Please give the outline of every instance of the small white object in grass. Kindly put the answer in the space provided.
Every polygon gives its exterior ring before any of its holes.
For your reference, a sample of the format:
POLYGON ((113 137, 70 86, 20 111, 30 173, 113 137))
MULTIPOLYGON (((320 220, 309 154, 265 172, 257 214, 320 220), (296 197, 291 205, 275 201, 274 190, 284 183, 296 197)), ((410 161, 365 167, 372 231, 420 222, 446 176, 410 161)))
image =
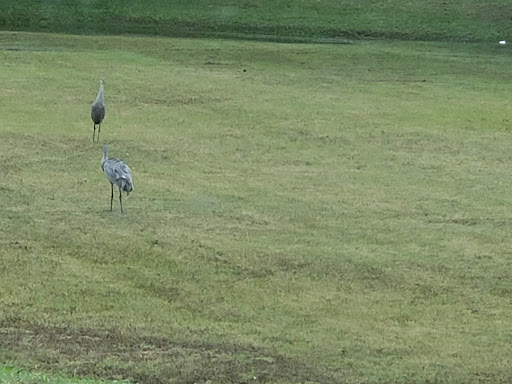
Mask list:
POLYGON ((502 40, 498 42, 500 43, 498 44, 502 45, 506 45, 506 41, 504 40, 502 40))

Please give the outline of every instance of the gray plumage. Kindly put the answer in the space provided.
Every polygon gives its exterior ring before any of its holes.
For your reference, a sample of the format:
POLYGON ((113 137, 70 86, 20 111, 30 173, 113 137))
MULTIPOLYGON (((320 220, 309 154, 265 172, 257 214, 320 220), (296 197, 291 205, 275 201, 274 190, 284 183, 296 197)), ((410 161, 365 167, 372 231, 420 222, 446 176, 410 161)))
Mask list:
POLYGON ((100 134, 101 124, 105 116, 105 106, 103 93, 104 91, 104 81, 102 78, 100 81, 100 87, 97 96, 95 100, 91 106, 91 117, 94 123, 93 130, 93 143, 95 137, 96 125, 98 125, 98 142, 100 134))
POLYGON ((123 213, 122 200, 122 191, 126 191, 128 196, 133 189, 133 184, 131 170, 122 160, 115 158, 108 158, 108 146, 103 146, 103 155, 101 163, 101 166, 107 178, 111 184, 111 210, 112 212, 113 194, 114 183, 119 189, 119 196, 121 211, 123 213))

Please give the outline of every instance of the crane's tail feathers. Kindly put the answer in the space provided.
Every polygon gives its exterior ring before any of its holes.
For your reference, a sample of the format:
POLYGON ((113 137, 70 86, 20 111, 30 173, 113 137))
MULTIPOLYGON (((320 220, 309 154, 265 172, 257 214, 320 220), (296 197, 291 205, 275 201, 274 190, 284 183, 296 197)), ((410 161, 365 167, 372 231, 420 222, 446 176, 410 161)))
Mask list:
POLYGON ((126 179, 122 179, 121 189, 124 191, 129 195, 130 192, 133 191, 133 184, 131 181, 131 180, 126 179))

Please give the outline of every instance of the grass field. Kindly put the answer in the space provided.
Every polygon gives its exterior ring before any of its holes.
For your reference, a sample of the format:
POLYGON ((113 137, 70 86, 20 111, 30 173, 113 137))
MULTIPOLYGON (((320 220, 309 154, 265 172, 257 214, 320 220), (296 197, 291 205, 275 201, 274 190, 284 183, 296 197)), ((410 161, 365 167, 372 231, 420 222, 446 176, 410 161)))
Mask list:
POLYGON ((19 0, 0 2, 0 30, 23 30, 88 34, 146 34, 170 36, 218 37, 288 41, 343 41, 347 39, 383 38, 432 41, 496 42, 503 39, 511 39, 512 4, 510 0, 483 1, 479 0, 359 0, 279 0, 240 0, 236 1, 222 0, 176 0, 172 1, 160 0, 141 1, 137 0, 80 0, 53 1, 47 0, 19 0))
POLYGON ((38 374, 34 374, 18 369, 11 367, 0 367, 0 383, 35 384, 44 384, 48 383, 55 384, 111 384, 115 383, 120 384, 125 384, 129 381, 112 381, 88 379, 72 379, 68 377, 60 376, 62 377, 54 376, 50 376, 38 374))
POLYGON ((160 383, 507 383, 512 380, 511 273, 512 179, 511 64, 509 48, 495 45, 405 42, 362 42, 344 45, 313 45, 133 37, 77 36, 0 32, 0 170, 0 363, 47 375, 160 383), (120 213, 117 199, 109 212, 110 187, 100 168, 101 144, 109 144, 110 156, 123 158, 133 170, 135 190, 124 202, 125 215, 120 213), (97 92, 100 77, 104 77, 107 112, 99 144, 93 143, 89 107, 97 92))

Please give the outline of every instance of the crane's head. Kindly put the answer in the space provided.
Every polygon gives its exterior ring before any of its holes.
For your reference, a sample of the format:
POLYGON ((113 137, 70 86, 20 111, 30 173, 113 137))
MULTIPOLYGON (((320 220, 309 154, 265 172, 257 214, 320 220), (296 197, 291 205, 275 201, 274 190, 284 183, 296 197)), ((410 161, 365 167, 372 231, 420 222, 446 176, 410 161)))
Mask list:
POLYGON ((105 83, 104 79, 102 77, 100 80, 100 85, 104 85, 105 83))

